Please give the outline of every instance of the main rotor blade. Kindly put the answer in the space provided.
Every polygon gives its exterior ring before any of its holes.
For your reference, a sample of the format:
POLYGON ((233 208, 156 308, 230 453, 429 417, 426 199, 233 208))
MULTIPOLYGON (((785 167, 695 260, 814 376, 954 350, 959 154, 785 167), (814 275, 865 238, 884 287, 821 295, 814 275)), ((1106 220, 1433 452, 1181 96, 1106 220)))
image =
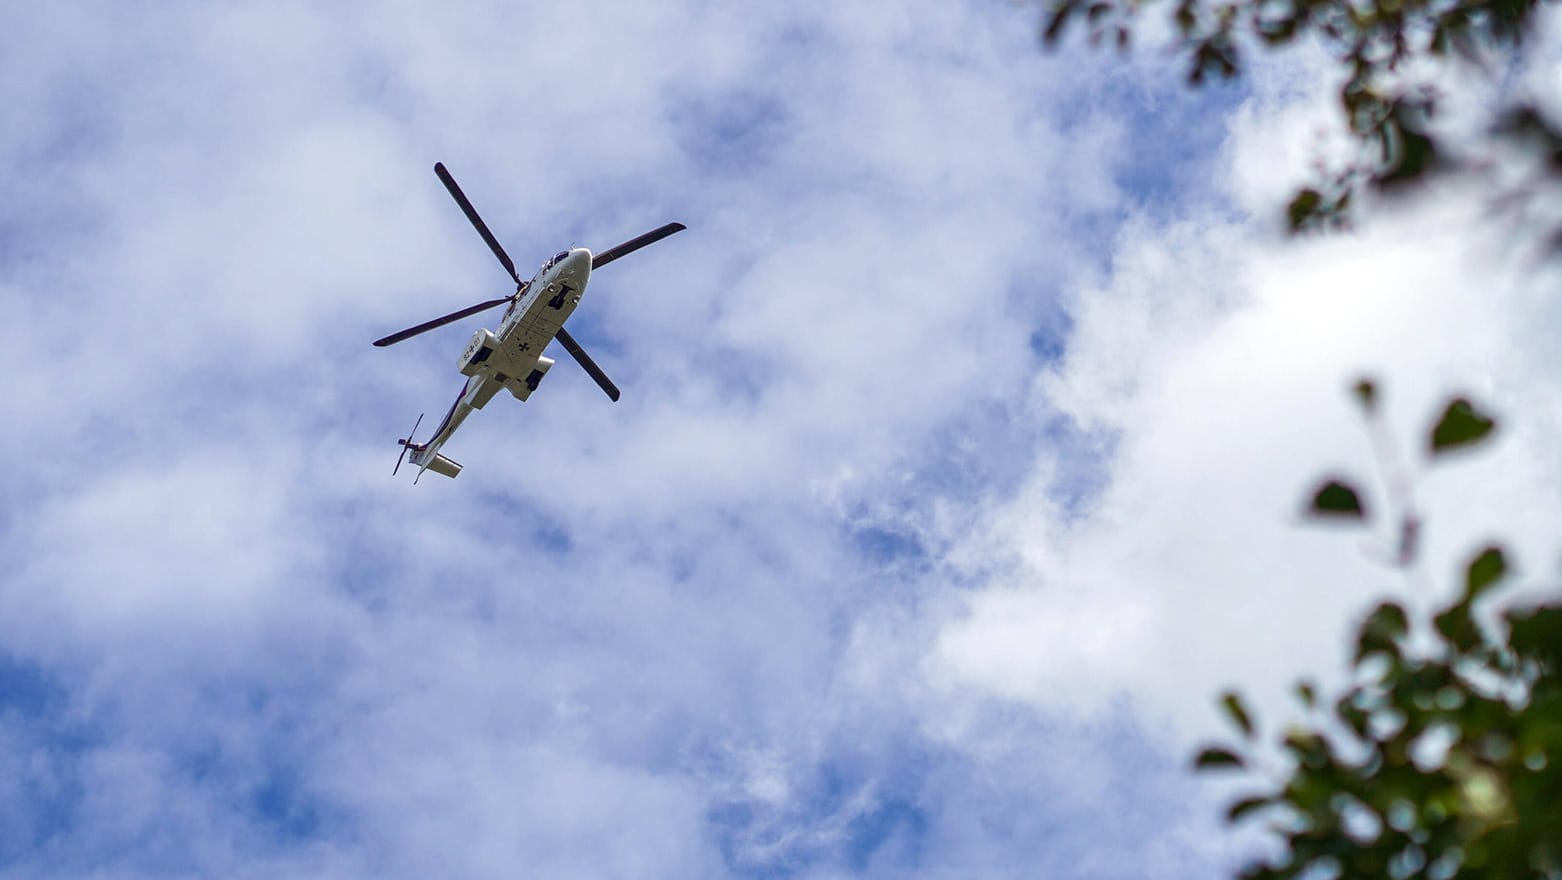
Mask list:
POLYGON ((518 285, 522 283, 513 263, 443 164, 437 162, 434 168, 435 172, 475 228, 513 279, 518 285))
POLYGON ((471 315, 481 312, 512 301, 514 296, 483 302, 423 323, 377 340, 373 344, 379 347, 388 346, 471 315))
POLYGON ((654 243, 686 228, 682 223, 673 222, 615 246, 593 256, 592 265, 593 270, 629 253, 654 243))
POLYGON ((606 375, 586 353, 566 330, 561 327, 555 336, 567 350, 611 399, 616 402, 620 396, 619 390, 606 375))

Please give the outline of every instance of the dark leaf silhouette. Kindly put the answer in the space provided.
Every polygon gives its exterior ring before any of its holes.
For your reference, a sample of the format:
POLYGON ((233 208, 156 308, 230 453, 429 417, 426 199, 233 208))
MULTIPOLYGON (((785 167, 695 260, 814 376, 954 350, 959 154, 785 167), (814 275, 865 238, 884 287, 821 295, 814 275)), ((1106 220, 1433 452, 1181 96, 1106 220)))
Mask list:
POLYGON ((1309 505, 1309 510, 1314 516, 1361 519, 1365 517, 1365 511, 1356 490, 1350 485, 1338 479, 1332 479, 1327 481, 1316 490, 1309 505))
POLYGON ((1475 444, 1489 436, 1496 426, 1495 420, 1478 409, 1467 398, 1459 397, 1450 401, 1429 436, 1429 449, 1434 456, 1475 444))

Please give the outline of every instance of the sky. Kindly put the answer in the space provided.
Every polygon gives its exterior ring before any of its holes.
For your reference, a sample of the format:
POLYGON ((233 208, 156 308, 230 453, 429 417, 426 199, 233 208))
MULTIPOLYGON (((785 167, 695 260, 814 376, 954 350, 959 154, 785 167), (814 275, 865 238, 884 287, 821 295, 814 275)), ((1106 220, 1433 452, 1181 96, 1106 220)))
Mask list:
MULTIPOLYGON (((1505 539, 1527 590, 1556 576, 1562 475, 1553 450, 1562 412, 1556 267, 1530 259, 1480 194, 1456 183, 1372 210, 1351 234, 1291 240, 1277 226, 1286 197, 1329 143, 1331 68, 1307 51, 1262 62, 1239 84, 1190 93, 1165 52, 1043 51, 1036 6, 1002 3, 465 3, 21 4, 0 39, 0 383, 8 468, 0 499, 0 878, 276 877, 1191 878, 1225 873, 1269 844, 1219 821, 1233 784, 1191 775, 1190 755, 1223 731, 1215 701, 1225 687, 1244 691, 1273 735, 1296 677, 1340 682, 1349 624, 1384 595, 1432 603, 1482 541, 1505 539), (596 273, 569 328, 624 392, 613 404, 565 356, 528 403, 497 397, 443 449, 466 468, 457 480, 390 474, 401 438, 421 412, 436 420, 461 383, 455 361, 483 315, 382 350, 371 339, 510 290, 505 276, 431 171, 444 161, 525 275, 570 244, 602 249, 673 219, 689 229, 596 273), (1380 463, 1346 389, 1371 374, 1427 523, 1425 561, 1409 578, 1383 564, 1380 537, 1304 522, 1301 502, 1325 472, 1357 477, 1381 510, 1380 463), (1431 467, 1420 439, 1450 393, 1471 394, 1502 419, 1492 448, 1431 467)), ((1556 94, 1562 68, 1546 59, 1516 80, 1556 94)))

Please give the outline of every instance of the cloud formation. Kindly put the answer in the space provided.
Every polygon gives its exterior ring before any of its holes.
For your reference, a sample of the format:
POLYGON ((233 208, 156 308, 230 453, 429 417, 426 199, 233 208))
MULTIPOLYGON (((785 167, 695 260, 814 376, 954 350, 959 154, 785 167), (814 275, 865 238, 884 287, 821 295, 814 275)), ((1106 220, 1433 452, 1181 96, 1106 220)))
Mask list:
MULTIPOLYGON (((0 488, 0 552, 15 562, 0 584, 0 876, 898 876, 1207 876, 1239 847, 1214 833, 1217 797, 1185 776, 1187 743, 1208 728, 1211 689, 1238 677, 1266 689, 1300 666, 1330 663, 1340 624, 1385 578, 1331 536, 1292 528, 1298 489, 1315 466, 1366 467, 1340 383, 1359 367, 1385 376, 1399 427, 1417 424, 1445 381, 1460 378, 1510 412, 1555 412, 1540 282, 1514 269, 1495 277, 1500 310, 1467 295, 1492 277, 1462 244, 1469 211, 1394 219, 1352 241, 1281 247, 1252 218, 1273 206, 1261 157, 1317 109, 1300 61, 1242 91, 1189 97, 1150 63, 1037 51, 1033 10, 927 2, 887 8, 810 4, 732 11, 695 3, 559 7, 471 2, 442 7, 271 5, 261 12, 182 4, 132 14, 113 7, 28 10, 0 38, 0 193, 0 378, 12 475, 0 488), (599 249, 672 219, 691 229, 597 275, 570 328, 626 392, 614 406, 565 360, 527 405, 499 401, 465 425, 446 450, 468 468, 456 482, 390 480, 394 438, 456 390, 455 356, 478 319, 381 351, 367 343, 388 330, 507 292, 504 277, 428 170, 445 160, 523 271, 571 241, 599 249)), ((1426 478, 1443 566, 1503 509, 1551 513, 1544 421, 1514 422, 1501 458, 1426 478)), ((1548 536, 1518 534, 1538 561, 1548 536)))

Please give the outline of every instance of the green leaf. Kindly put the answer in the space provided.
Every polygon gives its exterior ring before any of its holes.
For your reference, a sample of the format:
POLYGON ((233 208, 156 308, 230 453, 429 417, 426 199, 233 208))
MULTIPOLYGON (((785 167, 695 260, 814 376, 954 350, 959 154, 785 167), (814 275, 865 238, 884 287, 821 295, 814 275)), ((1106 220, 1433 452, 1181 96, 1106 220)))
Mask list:
POLYGON ((1295 686, 1295 693, 1306 709, 1314 709, 1317 705, 1317 693, 1315 685, 1309 681, 1300 681, 1295 686))
POLYGON ((1490 434, 1497 425, 1494 419, 1478 409, 1468 399, 1460 397, 1449 402, 1429 438, 1429 450, 1434 456, 1480 442, 1490 434))
POLYGON ((1329 479, 1315 491, 1308 510, 1312 515, 1320 517, 1361 519, 1365 517, 1365 512, 1358 493, 1352 486, 1338 479, 1329 479))
POLYGON ((1250 715, 1237 693, 1228 690, 1221 696, 1221 704, 1229 718, 1239 729, 1245 737, 1251 739, 1254 734, 1254 725, 1250 715))
POLYGON ((1290 203, 1287 209, 1288 222, 1293 232, 1301 230, 1310 222, 1319 211, 1322 200, 1322 196, 1316 189, 1306 188, 1297 193, 1290 203))
POLYGON ((1503 551, 1499 546, 1493 545, 1487 547, 1469 563, 1466 575, 1465 602, 1472 602, 1477 598, 1506 573, 1507 565, 1503 551))
POLYGON ((1371 713, 1348 697, 1343 697, 1336 702, 1335 713, 1344 724, 1357 736, 1364 739, 1368 737, 1368 726, 1371 719, 1371 713))
POLYGON ((1064 0, 1056 5, 1052 11, 1043 33, 1043 41, 1049 45, 1057 42, 1061 36, 1069 18, 1077 12, 1080 4, 1075 0, 1064 0))
POLYGON ((1236 801, 1227 811, 1227 823, 1235 823, 1255 811, 1275 803, 1275 799, 1271 796, 1252 796, 1236 801))
MULTIPOLYGON (((1551 669, 1550 676, 1554 679, 1562 668, 1562 605, 1544 605, 1539 607, 1510 611, 1506 616, 1510 631, 1510 645, 1522 657, 1539 660, 1551 669)), ((1562 716, 1562 709, 1556 712, 1562 716)))
POLYGON ((1241 768, 1246 766, 1242 758, 1230 749, 1214 746, 1205 748, 1196 755, 1195 768, 1199 770, 1204 770, 1226 768, 1241 768))
POLYGON ((1434 620, 1434 626, 1450 645, 1454 646, 1462 655, 1471 651, 1479 644, 1479 629, 1470 614, 1470 606, 1465 602, 1459 602, 1436 616, 1434 620))
MULTIPOLYGON (((1284 736, 1283 745, 1303 767, 1313 770, 1319 770, 1330 765, 1333 759, 1331 746, 1318 732, 1302 728, 1293 728, 1284 736)), ((1312 777, 1310 781, 1316 783, 1321 780, 1317 774, 1304 774, 1312 777)), ((1298 807, 1304 807, 1302 800, 1292 797, 1298 807)), ((1301 794, 1293 791, 1292 795, 1301 794)))
POLYGON ((1371 416, 1376 414, 1377 400, 1377 392, 1375 384, 1371 379, 1363 377, 1353 385, 1352 390, 1361 407, 1366 415, 1371 416))
POLYGON ((1407 617, 1403 608, 1395 602, 1385 602, 1376 607, 1360 628, 1355 663, 1359 665, 1365 658, 1375 653, 1384 653, 1397 658, 1400 654, 1398 643, 1405 635, 1408 629, 1407 617))
POLYGON ((1421 179, 1436 166, 1440 159, 1436 142, 1416 126, 1406 122, 1402 105, 1397 107, 1391 119, 1384 122, 1382 130, 1387 154, 1387 169, 1376 177, 1376 182, 1381 188, 1390 189, 1421 179))

